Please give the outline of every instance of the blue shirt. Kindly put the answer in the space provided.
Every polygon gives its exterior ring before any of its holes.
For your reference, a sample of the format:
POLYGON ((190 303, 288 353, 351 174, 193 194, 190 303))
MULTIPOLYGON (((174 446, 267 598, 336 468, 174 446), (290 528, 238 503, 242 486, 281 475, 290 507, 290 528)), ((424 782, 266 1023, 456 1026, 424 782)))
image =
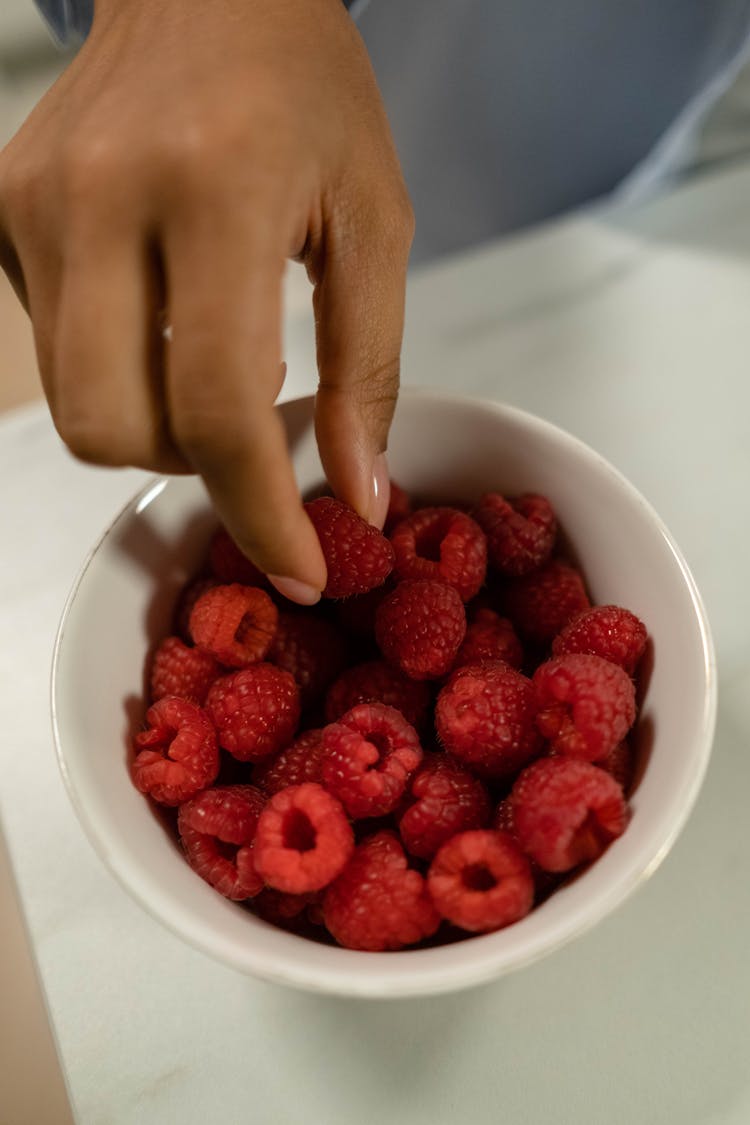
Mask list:
MULTIPOLYGON (((729 82, 745 56, 750 38, 750 0, 556 0, 352 0, 349 5, 371 55, 418 220, 412 261, 424 260, 538 221, 618 189, 649 187, 680 165, 701 117, 729 82)), ((84 38, 92 20, 93 0, 36 0, 59 39, 84 38)))

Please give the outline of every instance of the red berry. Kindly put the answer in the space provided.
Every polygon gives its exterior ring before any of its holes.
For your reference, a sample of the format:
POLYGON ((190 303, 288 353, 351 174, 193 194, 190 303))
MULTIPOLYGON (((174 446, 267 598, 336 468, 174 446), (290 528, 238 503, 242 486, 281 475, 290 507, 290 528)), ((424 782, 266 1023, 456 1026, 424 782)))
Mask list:
POLYGON ((379 703, 364 703, 358 705, 344 715, 338 723, 331 724, 323 730, 322 777, 327 789, 340 799, 350 816, 357 818, 383 815, 392 811, 401 799, 409 779, 422 761, 422 750, 416 732, 397 710, 379 703))
POLYGON ((325 712, 327 722, 334 722, 357 704, 371 702, 383 703, 400 711, 408 723, 418 729, 426 718, 430 704, 430 689, 426 683, 409 679, 404 673, 381 659, 354 665, 344 671, 329 688, 326 699, 325 712))
POLYGON ((552 653, 556 656, 579 653, 596 655, 619 665, 632 675, 645 649, 648 635, 645 625, 630 611, 614 605, 595 606, 576 615, 553 640, 552 653))
POLYGON ((354 850, 353 832, 339 801, 318 784, 304 783, 281 790, 271 797, 259 818, 255 841, 255 865, 258 872, 268 885, 286 893, 300 894, 321 889, 341 872, 354 850))
POLYGON ((249 784, 207 789, 180 807, 178 815, 178 831, 189 865, 222 895, 232 900, 242 900, 255 896, 261 891, 263 884, 254 867, 253 843, 258 821, 265 799, 259 791, 249 784))
POLYGON ((383 655, 413 680, 439 679, 450 670, 466 632, 465 611, 460 597, 454 588, 444 583, 430 580, 405 580, 383 601, 376 614, 375 636, 383 655))
POLYGON ((206 702, 206 710, 217 731, 220 745, 240 761, 258 761, 281 750, 290 743, 296 730, 300 715, 299 693, 293 677, 285 671, 267 663, 258 663, 219 679, 210 688, 206 702))
POLYGON ((572 654, 553 658, 536 669, 533 678, 534 691, 537 709, 536 723, 539 731, 551 743, 551 750, 590 761, 605 758, 624 737, 634 721, 636 712, 634 685, 627 673, 619 666, 598 656, 583 654, 572 654))
POLYGON ((293 742, 274 757, 265 759, 256 767, 253 776, 253 783, 267 794, 272 795, 287 787, 308 782, 321 782, 323 750, 322 729, 310 729, 299 735, 293 742))
POLYGON ((519 577, 539 568, 551 556, 557 533, 557 521, 551 504, 545 497, 533 494, 525 494, 509 501, 497 493, 488 493, 482 496, 473 514, 475 519, 487 536, 489 562, 494 570, 501 575, 519 577))
POLYGON ((541 739, 534 723, 535 709, 533 687, 529 679, 503 662, 487 661, 457 669, 439 694, 435 712, 435 723, 438 736, 445 749, 484 777, 509 777, 541 751, 541 739))
POLYGON ((523 648, 510 621, 487 608, 480 608, 468 625, 465 638, 454 663, 454 668, 484 660, 502 660, 518 670, 522 666, 524 658, 523 648))
POLYGON ((482 782, 446 754, 430 754, 424 761, 411 782, 410 795, 413 801, 399 818, 399 834, 407 851, 420 858, 430 859, 452 835, 466 830, 482 828, 488 823, 490 812, 489 796, 482 782))
POLYGON ((209 687, 222 673, 222 668, 210 654, 196 648, 187 646, 177 636, 170 636, 161 642, 153 656, 150 674, 150 693, 152 702, 169 695, 190 699, 200 705, 204 703, 209 687))
POLYGON ((196 646, 210 653, 221 663, 229 667, 239 668, 264 659, 270 647, 278 623, 278 610, 268 594, 258 588, 234 584, 212 587, 197 600, 190 616, 190 631, 196 646))
POLYGON ((200 577, 184 585, 178 597, 173 616, 173 633, 178 636, 185 642, 192 646, 193 641, 189 626, 190 615, 198 599, 206 592, 219 584, 216 579, 209 577, 200 577))
POLYGON ((445 507, 421 508, 400 522, 390 537, 395 556, 394 570, 399 579, 427 579, 445 582, 456 589, 463 601, 467 601, 477 593, 484 581, 487 562, 487 548, 486 539, 480 527, 471 517, 456 509, 445 507))
POLYGON ((289 672, 294 678, 299 688, 302 707, 306 708, 317 701, 345 665, 346 655, 346 640, 334 624, 324 618, 308 612, 288 612, 280 611, 277 628, 267 655, 267 660, 289 672))
MULTIPOLYGON (((531 857, 527 856, 534 884, 536 901, 542 901, 560 884, 560 875, 543 870, 531 857)), ((509 796, 499 802, 492 820, 491 827, 496 830, 509 833, 518 844, 518 839, 513 818, 513 807, 509 796)))
POLYGON ((247 558, 225 528, 221 527, 216 530, 209 544, 208 561, 211 572, 222 584, 239 584, 247 586, 267 586, 267 580, 264 574, 251 560, 247 558))
POLYGON ((523 770, 513 787, 510 798, 516 835, 523 850, 545 870, 553 872, 564 872, 599 856, 611 840, 621 835, 627 825, 629 813, 621 788, 611 775, 589 762, 560 756, 542 758, 523 770))
POLYGON ((153 704, 148 710, 146 716, 147 729, 135 736, 134 742, 137 753, 132 766, 132 777, 137 788, 162 804, 176 806, 191 798, 215 781, 219 768, 219 752, 215 730, 205 712, 193 702, 179 698, 165 697, 153 704))
POLYGON ((635 758, 633 749, 627 741, 623 740, 616 745, 605 758, 597 761, 597 765, 613 776, 627 796, 630 791, 635 777, 635 758))
POLYGON ((509 618, 521 636, 535 643, 543 645, 549 644, 565 625, 577 614, 591 605, 579 570, 554 559, 539 570, 522 577, 510 580, 504 584, 499 595, 499 611, 509 618))
POLYGON ((488 829, 460 832, 444 843, 431 863, 427 879, 429 892, 437 909, 442 916, 461 928, 473 932, 487 932, 496 930, 518 921, 530 911, 534 896, 534 885, 529 863, 514 839, 507 833, 488 829))
POLYGON ((418 871, 408 868, 406 857, 398 840, 392 832, 383 831, 370 836, 358 845, 344 870, 326 891, 323 903, 324 921, 329 931, 339 944, 348 948, 373 951, 393 950, 412 945, 434 933, 439 925, 440 919, 428 893, 425 881, 418 871))
POLYGON ((321 497, 305 504, 305 509, 317 533, 328 570, 327 584, 323 592, 325 597, 340 598, 363 593, 382 584, 391 572, 393 565, 393 550, 387 539, 374 527, 361 518, 351 507, 331 497, 321 497))

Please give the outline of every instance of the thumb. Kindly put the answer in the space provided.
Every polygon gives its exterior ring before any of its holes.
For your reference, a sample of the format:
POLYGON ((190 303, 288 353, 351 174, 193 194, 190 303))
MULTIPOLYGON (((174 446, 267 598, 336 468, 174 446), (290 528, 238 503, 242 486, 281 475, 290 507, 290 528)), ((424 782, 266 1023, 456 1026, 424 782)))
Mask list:
POLYGON ((335 239, 328 239, 322 276, 316 280, 314 299, 316 319, 319 380, 315 418, 316 434, 324 471, 336 495, 354 507, 366 520, 382 528, 387 512, 390 488, 385 454, 390 427, 398 396, 408 254, 412 235, 411 211, 404 218, 389 225, 387 234, 372 226, 358 233, 354 247, 350 238, 345 249, 338 253, 335 239))

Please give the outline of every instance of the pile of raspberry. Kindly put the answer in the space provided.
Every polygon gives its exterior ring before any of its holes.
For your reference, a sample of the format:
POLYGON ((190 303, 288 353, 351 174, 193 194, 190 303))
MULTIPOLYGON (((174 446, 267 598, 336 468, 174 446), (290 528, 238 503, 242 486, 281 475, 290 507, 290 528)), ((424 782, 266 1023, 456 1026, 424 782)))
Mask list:
POLYGON ((148 659, 149 704, 143 729, 135 736, 132 775, 136 788, 167 809, 188 864, 214 888, 273 924, 317 940, 371 952, 440 943, 500 929, 520 920, 574 871, 595 860, 627 827, 635 764, 628 738, 637 716, 638 667, 648 639, 644 624, 625 607, 591 604, 583 575, 563 552, 554 509, 544 496, 484 494, 473 507, 413 506, 408 495, 395 484, 383 534, 334 497, 322 496, 305 505, 327 558, 328 582, 319 605, 305 609, 283 599, 220 527, 209 544, 204 570, 181 591, 171 630, 148 659))

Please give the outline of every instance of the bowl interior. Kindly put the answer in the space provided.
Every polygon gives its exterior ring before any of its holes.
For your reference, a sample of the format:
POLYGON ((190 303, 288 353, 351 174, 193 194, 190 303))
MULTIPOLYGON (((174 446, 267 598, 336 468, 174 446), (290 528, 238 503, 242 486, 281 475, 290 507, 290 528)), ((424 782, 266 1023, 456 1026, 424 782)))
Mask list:
MULTIPOLYGON (((530 415, 495 404, 420 393, 403 393, 390 438, 389 457, 393 477, 412 493, 470 501, 491 488, 510 495, 536 490, 549 496, 581 562, 594 602, 621 604, 640 616, 650 630, 652 663, 638 730, 639 754, 646 767, 632 799, 633 819, 626 833, 584 874, 555 893, 524 920, 500 932, 441 947, 385 954, 359 953, 319 944, 282 932, 220 897, 188 868, 161 817, 133 787, 128 775, 129 741, 143 714, 143 666, 148 648, 168 631, 176 593, 198 566, 214 522, 201 486, 193 477, 157 481, 132 502, 112 524, 88 560, 64 610, 53 664, 53 715, 60 763, 75 809, 94 846, 120 882, 153 916, 201 949, 241 971, 310 989, 343 994, 380 996, 434 993, 474 984, 526 964, 582 932, 620 903, 665 855, 695 801, 710 753, 716 694, 711 640, 701 603, 685 563, 663 525, 640 495, 601 457, 569 435, 530 415)), ((319 482, 322 475, 311 425, 312 401, 306 398, 282 406, 302 490, 319 482)))

